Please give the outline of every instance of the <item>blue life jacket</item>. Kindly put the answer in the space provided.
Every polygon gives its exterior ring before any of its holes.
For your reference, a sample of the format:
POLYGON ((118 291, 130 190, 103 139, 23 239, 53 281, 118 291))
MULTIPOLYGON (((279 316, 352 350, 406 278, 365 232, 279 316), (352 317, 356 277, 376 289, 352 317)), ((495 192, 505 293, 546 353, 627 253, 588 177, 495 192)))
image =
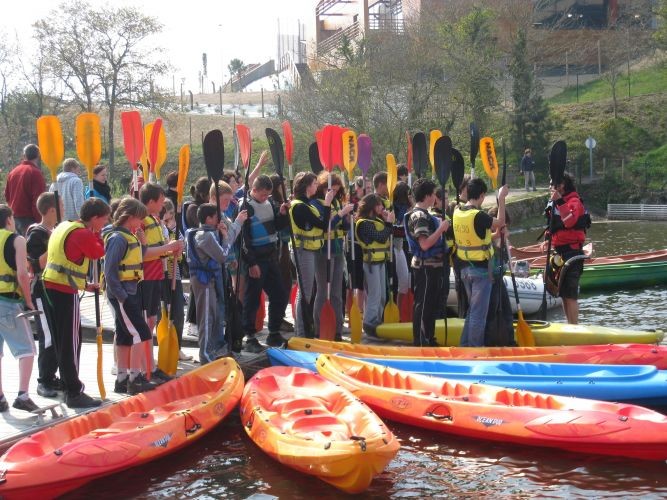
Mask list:
POLYGON ((406 213, 403 219, 403 225, 410 252, 413 256, 419 259, 431 259, 437 256, 443 256, 447 249, 446 242, 442 236, 442 234, 437 243, 425 251, 422 249, 417 240, 413 238, 408 228, 408 222, 412 213, 419 210, 425 213, 429 219, 429 230, 432 234, 438 228, 440 220, 425 210, 420 208, 414 208, 414 209, 406 213))
POLYGON ((191 228, 186 231, 186 257, 189 268, 191 274, 194 273, 198 281, 206 286, 211 280, 215 280, 216 276, 222 272, 222 265, 213 259, 208 259, 206 263, 202 262, 197 253, 195 247, 195 234, 199 231, 215 231, 215 229, 201 228, 191 228))

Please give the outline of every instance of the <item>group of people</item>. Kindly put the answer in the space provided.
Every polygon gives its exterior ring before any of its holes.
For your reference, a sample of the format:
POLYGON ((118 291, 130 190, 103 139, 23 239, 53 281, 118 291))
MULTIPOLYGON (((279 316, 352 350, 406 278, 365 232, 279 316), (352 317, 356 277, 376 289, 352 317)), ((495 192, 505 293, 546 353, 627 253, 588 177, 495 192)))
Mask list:
MULTIPOLYGON (((166 187, 147 181, 134 195, 112 200, 104 166, 96 167, 94 188, 84 191, 77 160, 65 160, 62 172, 48 193, 39 165, 39 147, 27 145, 22 163, 9 172, 5 194, 8 205, 0 205, 0 308, 5 319, 0 327, 0 342, 6 342, 19 363, 20 381, 14 408, 31 411, 37 407, 27 393, 36 348, 24 309, 36 310, 39 345, 37 393, 53 398, 62 390, 65 403, 72 408, 97 407, 101 401, 86 394, 79 377, 81 334, 79 292, 99 290, 97 274, 101 270, 104 290, 115 317, 115 392, 133 394, 150 390, 171 378, 156 366, 151 348, 163 301, 168 301, 180 344, 186 320, 198 331, 200 363, 207 363, 241 349, 256 353, 264 349, 255 335, 263 328, 257 317, 263 313, 262 292, 268 300, 268 346, 284 346, 282 332, 294 330, 296 336, 318 337, 323 306, 330 301, 335 314, 335 337, 341 339, 346 308, 345 275, 363 311, 363 332, 375 338, 389 294, 396 294, 399 304, 414 290, 413 341, 418 346, 435 346, 435 320, 446 315, 450 265, 455 271, 460 315, 466 316, 461 346, 511 345, 514 341, 509 300, 503 283, 503 239, 507 237, 506 186, 500 187, 495 215, 480 209, 488 188, 482 179, 465 179, 458 192, 459 203, 448 203, 446 192, 429 179, 418 179, 409 187, 406 167, 398 167, 399 181, 390 197, 386 173, 376 173, 370 186, 362 177, 353 180, 350 194, 338 174, 301 172, 295 176, 289 198, 281 177, 259 174, 268 159, 265 151, 248 177, 247 188, 238 172, 226 171, 217 185, 203 176, 190 188, 191 200, 178 207, 178 171, 166 175, 166 187), (293 327, 284 320, 293 283, 299 283, 293 327), (191 280, 186 317, 181 276, 187 272, 191 280), (489 310, 503 311, 491 326, 489 310), (508 334, 499 338, 497 324, 504 324, 508 334)), ((552 187, 552 246, 566 259, 581 251, 584 232, 577 226, 584 211, 568 174, 561 183, 552 187)), ((570 268, 562 292, 568 319, 576 320, 577 267, 570 268)), ((8 409, 7 399, 1 395, 0 412, 8 409)))

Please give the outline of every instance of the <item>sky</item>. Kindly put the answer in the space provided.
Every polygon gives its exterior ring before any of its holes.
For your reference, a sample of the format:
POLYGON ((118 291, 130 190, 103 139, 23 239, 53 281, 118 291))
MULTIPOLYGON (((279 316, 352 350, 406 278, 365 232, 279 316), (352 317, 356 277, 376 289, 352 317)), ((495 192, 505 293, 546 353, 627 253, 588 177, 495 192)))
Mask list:
MULTIPOLYGON (((177 88, 185 77, 185 88, 197 89, 197 76, 202 64, 202 53, 207 52, 209 79, 219 84, 222 69, 228 79, 228 62, 235 57, 246 63, 265 62, 274 57, 277 50, 277 36, 279 22, 281 33, 297 33, 297 22, 313 25, 317 0, 187 0, 181 3, 162 0, 87 0, 93 6, 108 5, 115 7, 133 5, 144 13, 158 18, 164 26, 163 35, 158 39, 175 69, 174 76, 177 88)), ((13 40, 17 33, 25 46, 30 44, 31 24, 37 20, 47 17, 59 3, 52 0, 29 0, 24 2, 19 1, 3 2, 3 10, 0 16, 0 33, 4 32, 9 40, 13 40)), ((311 36, 307 28, 306 37, 311 36)))

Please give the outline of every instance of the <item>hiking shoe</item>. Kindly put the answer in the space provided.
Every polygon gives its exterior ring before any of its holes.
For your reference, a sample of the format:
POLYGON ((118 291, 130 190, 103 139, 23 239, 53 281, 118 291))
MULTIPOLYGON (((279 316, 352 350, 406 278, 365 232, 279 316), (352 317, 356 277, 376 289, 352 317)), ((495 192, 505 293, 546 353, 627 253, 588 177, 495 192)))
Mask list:
POLYGON ((117 379, 116 380, 114 386, 114 392, 118 394, 128 394, 128 384, 129 378, 126 378, 121 381, 117 379))
POLYGON ((100 406, 102 402, 100 399, 90 397, 90 396, 82 392, 74 396, 66 395, 65 402, 69 408, 91 408, 100 406))
POLYGON ((244 345, 243 349, 247 352, 253 353, 255 354, 263 352, 265 349, 259 342, 255 337, 250 337, 252 338, 247 339, 244 345))
POLYGON ((10 409, 9 408, 8 402, 4 396, 3 396, 1 400, 0 401, 0 412, 6 412, 10 409))
POLYGON ((134 395, 153 390, 158 386, 153 382, 147 380, 143 374, 138 374, 133 381, 128 381, 127 386, 127 393, 130 395, 134 395))
POLYGON ((271 347, 281 347, 285 346, 287 341, 283 338, 279 332, 273 332, 268 335, 266 340, 266 344, 271 347))
POLYGON ((49 398, 57 397, 58 393, 57 391, 48 385, 43 383, 38 383, 36 391, 38 395, 42 397, 49 398))
POLYGON ((156 368, 151 374, 151 382, 155 383, 155 385, 160 385, 169 381, 173 380, 174 376, 173 378, 160 369, 156 368))
POLYGON ((363 332, 368 336, 375 338, 379 337, 377 336, 376 327, 367 324, 363 324, 363 332))
POLYGON ((290 323, 287 320, 283 319, 280 326, 280 331, 288 333, 290 333, 294 332, 294 326, 290 323))
POLYGON ((29 397, 25 398, 17 397, 14 402, 12 406, 16 409, 24 411, 31 412, 39 408, 39 406, 32 401, 29 397))

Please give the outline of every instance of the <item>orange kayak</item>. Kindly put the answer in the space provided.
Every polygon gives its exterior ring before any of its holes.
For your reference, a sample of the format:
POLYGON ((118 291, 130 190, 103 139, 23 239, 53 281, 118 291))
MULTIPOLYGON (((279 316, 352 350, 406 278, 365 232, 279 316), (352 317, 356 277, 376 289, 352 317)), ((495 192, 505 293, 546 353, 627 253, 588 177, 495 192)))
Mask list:
POLYGON ((316 364, 318 372, 333 382, 349 390, 383 417, 407 424, 466 437, 534 446, 558 448, 574 452, 619 456, 639 459, 663 461, 667 459, 667 416, 638 406, 550 395, 478 384, 464 383, 409 373, 342 356, 320 355, 316 364))
POLYGON ((419 347, 408 346, 357 344, 293 337, 288 340, 288 349, 318 353, 345 353, 358 358, 385 357, 419 359, 431 358, 464 360, 468 359, 504 361, 562 363, 577 364, 598 364, 651 365, 661 370, 667 369, 667 346, 659 346, 648 344, 617 344, 558 346, 524 347, 419 347))
POLYGON ((399 442, 373 411, 346 390, 336 386, 317 374, 302 368, 280 366, 267 368, 257 373, 246 385, 241 402, 241 421, 248 435, 262 450, 279 462, 301 472, 315 476, 348 493, 359 493, 367 489, 374 477, 382 472, 399 450, 399 442))
POLYGON ((23 439, 11 447, 0 460, 1 479, 0 498, 54 498, 97 478, 115 473, 156 459, 172 453, 200 438, 220 423, 237 404, 242 394, 244 377, 237 363, 232 358, 224 358, 203 366, 148 392, 127 398, 89 413, 62 422, 23 439))

